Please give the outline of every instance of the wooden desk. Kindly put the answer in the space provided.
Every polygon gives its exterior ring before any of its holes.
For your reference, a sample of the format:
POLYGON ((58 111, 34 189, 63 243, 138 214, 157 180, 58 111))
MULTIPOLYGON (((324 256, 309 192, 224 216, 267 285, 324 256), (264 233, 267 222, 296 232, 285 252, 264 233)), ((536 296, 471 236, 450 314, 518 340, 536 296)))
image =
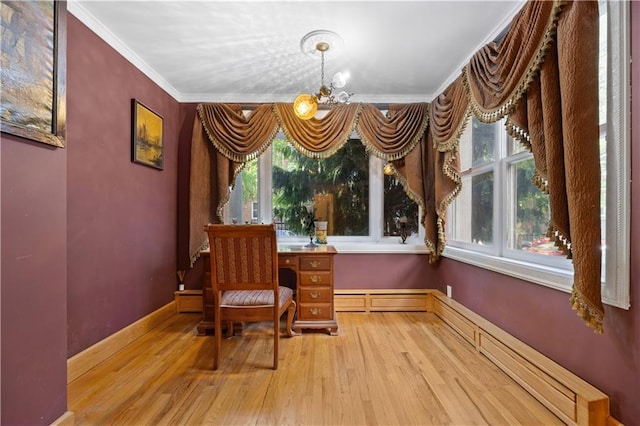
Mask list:
MULTIPOLYGON (((334 247, 329 245, 321 245, 311 248, 300 245, 278 245, 278 252, 279 268, 292 270, 296 276, 296 297, 297 309, 293 327, 294 333, 300 333, 305 329, 325 329, 332 335, 337 335, 338 327, 335 314, 334 301, 334 276, 333 257, 337 253, 334 247)), ((211 287, 209 250, 200 252, 204 262, 204 273, 202 286, 203 308, 203 319, 197 327, 198 334, 206 334, 207 330, 214 330, 214 318, 213 295, 211 287)))

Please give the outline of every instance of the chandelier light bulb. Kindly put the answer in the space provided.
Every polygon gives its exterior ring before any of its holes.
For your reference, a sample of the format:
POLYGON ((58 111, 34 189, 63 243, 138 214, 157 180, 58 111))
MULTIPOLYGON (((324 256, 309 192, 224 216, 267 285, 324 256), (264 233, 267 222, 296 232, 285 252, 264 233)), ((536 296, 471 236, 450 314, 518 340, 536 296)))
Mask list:
POLYGON ((349 77, 349 73, 347 72, 338 72, 333 76, 332 83, 332 87, 335 88, 341 88, 345 86, 349 77))
POLYGON ((315 116, 318 108, 317 102, 314 96, 307 94, 302 94, 297 96, 294 102, 294 111, 297 117, 303 120, 308 120, 315 116))
POLYGON ((341 103, 347 103, 349 100, 351 95, 348 93, 344 91, 342 91, 336 96, 336 100, 341 103))

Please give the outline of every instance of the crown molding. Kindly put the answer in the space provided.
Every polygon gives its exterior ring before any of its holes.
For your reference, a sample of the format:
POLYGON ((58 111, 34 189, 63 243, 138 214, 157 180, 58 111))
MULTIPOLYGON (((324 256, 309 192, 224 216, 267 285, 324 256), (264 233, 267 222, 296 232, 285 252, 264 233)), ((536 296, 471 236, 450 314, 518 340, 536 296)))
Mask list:
POLYGON ((179 102, 182 102, 182 98, 181 93, 159 74, 105 26, 81 5, 77 1, 69 0, 67 3, 67 10, 98 36, 149 78, 171 96, 179 102))

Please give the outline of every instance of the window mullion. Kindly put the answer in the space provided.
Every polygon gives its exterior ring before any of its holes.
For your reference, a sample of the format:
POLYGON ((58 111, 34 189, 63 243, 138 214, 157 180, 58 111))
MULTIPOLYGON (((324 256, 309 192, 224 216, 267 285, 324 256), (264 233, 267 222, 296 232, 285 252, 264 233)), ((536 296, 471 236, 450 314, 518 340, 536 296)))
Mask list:
POLYGON ((494 155, 495 161, 492 163, 494 176, 494 214, 493 218, 494 240, 494 254, 500 256, 504 256, 505 238, 504 224, 509 222, 505 216, 508 205, 508 186, 505 181, 507 177, 506 171, 503 159, 506 155, 506 133, 502 124, 503 120, 495 124, 500 129, 497 133, 497 139, 494 145, 494 155))
POLYGON ((383 161, 373 155, 369 155, 369 223, 370 237, 375 241, 381 240, 383 233, 382 224, 383 226, 384 202, 384 186, 383 161))

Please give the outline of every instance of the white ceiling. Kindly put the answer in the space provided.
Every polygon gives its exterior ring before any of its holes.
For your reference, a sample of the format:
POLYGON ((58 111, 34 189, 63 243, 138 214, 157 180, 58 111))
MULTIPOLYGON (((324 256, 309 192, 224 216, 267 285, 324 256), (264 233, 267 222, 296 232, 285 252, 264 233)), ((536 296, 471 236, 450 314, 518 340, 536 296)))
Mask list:
POLYGON ((69 0, 67 9, 180 102, 291 102, 301 92, 317 92, 320 85, 320 61, 301 52, 300 41, 307 32, 320 29, 334 31, 342 37, 344 44, 340 51, 330 51, 325 61, 326 81, 337 71, 349 71, 351 76, 345 89, 355 93, 351 101, 381 103, 430 101, 455 78, 473 53, 503 30, 524 1, 292 1, 157 1, 69 0))

